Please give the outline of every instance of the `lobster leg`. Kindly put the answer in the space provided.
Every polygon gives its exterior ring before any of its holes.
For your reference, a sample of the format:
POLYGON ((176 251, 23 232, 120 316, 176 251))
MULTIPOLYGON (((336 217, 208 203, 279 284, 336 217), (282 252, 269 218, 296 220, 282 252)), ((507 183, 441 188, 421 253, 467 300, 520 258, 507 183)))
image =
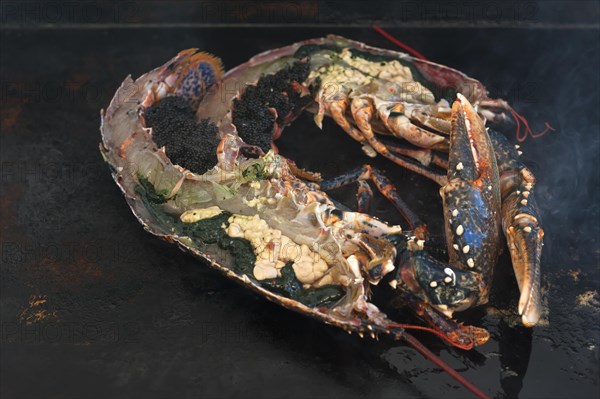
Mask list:
POLYGON ((398 142, 392 142, 389 140, 379 139, 391 152, 404 156, 407 156, 418 161, 423 165, 427 167, 433 164, 446 170, 448 169, 448 162, 446 158, 442 157, 432 150, 417 148, 413 148, 409 145, 398 142))
POLYGON ((406 105, 407 111, 411 119, 416 119, 421 124, 439 133, 449 135, 451 129, 450 116, 451 110, 449 105, 446 100, 441 100, 438 104, 425 106, 426 105, 406 105))
POLYGON ((368 183, 364 181, 360 180, 357 183, 357 211, 361 213, 369 213, 371 206, 371 202, 373 195, 373 193, 368 183))
POLYGON ((439 184, 443 184, 446 178, 443 174, 437 173, 428 168, 423 165, 411 162, 393 153, 380 141, 376 137, 369 123, 373 114, 373 111, 367 99, 354 99, 352 105, 353 111, 359 105, 355 101, 360 101, 366 106, 359 112, 360 120, 356 119, 359 129, 350 124, 345 116, 348 101, 346 97, 342 99, 320 103, 321 106, 330 113, 335 122, 341 127, 354 139, 364 145, 368 144, 371 147, 378 153, 389 159, 393 162, 407 169, 429 178, 439 184))
MULTIPOLYGON (((368 165, 363 166, 337 177, 326 180, 319 183, 321 190, 327 191, 350 184, 359 182, 372 181, 380 192, 390 201, 403 216, 410 226, 411 229, 416 229, 420 226, 422 230, 425 230, 425 225, 413 211, 408 206, 402 199, 394 186, 388 178, 379 170, 368 165)), ((359 198, 359 209, 361 201, 365 202, 359 198)))
MULTIPOLYGON (((355 140, 362 144, 366 144, 366 140, 363 136, 361 132, 349 123, 345 116, 345 114, 347 107, 347 99, 345 96, 344 98, 326 103, 325 107, 330 113, 335 122, 347 133, 355 140)), ((316 124, 320 127, 322 126, 319 123, 316 124)))
POLYGON ((374 217, 366 214, 335 209, 336 210, 328 210, 326 214, 323 215, 323 221, 327 226, 331 226, 337 224, 346 229, 349 229, 362 234, 367 234, 379 238, 386 236, 398 234, 402 232, 402 228, 399 226, 390 226, 374 217))
POLYGON ((354 119, 363 136, 371 147, 378 153, 389 159, 400 166, 423 175, 435 181, 439 184, 444 184, 446 180, 445 176, 434 172, 422 165, 415 164, 397 156, 390 151, 382 142, 377 139, 371 127, 371 121, 374 115, 374 110, 368 99, 355 97, 352 101, 351 110, 354 119))
POLYGON ((369 282, 376 286, 382 278, 388 273, 394 270, 393 262, 396 256, 396 249, 393 243, 392 243, 384 237, 400 235, 402 231, 401 226, 390 226, 369 215, 353 212, 342 211, 335 209, 330 209, 322 215, 322 220, 325 226, 331 227, 355 245, 362 249, 365 256, 352 256, 358 267, 363 269, 369 282))
POLYGON ((413 144, 423 148, 440 149, 446 149, 448 145, 447 139, 442 136, 435 134, 412 123, 410 119, 405 114, 406 110, 403 103, 383 101, 375 99, 375 106, 379 117, 392 134, 397 137, 402 138, 413 144))

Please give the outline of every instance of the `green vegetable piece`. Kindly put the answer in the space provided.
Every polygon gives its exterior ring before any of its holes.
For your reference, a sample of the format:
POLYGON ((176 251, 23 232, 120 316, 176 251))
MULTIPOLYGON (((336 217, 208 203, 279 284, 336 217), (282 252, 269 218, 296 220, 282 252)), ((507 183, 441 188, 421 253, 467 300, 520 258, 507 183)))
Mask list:
POLYGON ((274 279, 264 280, 261 284, 275 293, 300 302, 309 307, 319 307, 333 304, 340 300, 345 294, 343 286, 329 285, 312 289, 304 290, 301 284, 297 279, 293 270, 293 262, 289 261, 281 270, 282 277, 274 279))
POLYGON ((164 191, 157 192, 151 182, 144 176, 138 175, 138 179, 142 188, 144 189, 147 199, 152 202, 157 204, 161 204, 167 201, 167 197, 169 193, 164 191))
POLYGON ((175 231, 181 231, 181 225, 178 216, 167 213, 162 209, 161 202, 156 202, 160 200, 161 196, 156 194, 152 185, 146 180, 143 184, 140 178, 141 185, 136 186, 135 191, 140 197, 141 200, 148 211, 157 222, 162 225, 167 226, 175 231))
POLYGON ((265 175, 264 166, 259 163, 254 163, 242 171, 242 177, 249 181, 255 181, 262 180, 269 177, 265 175))
POLYGON ((273 292, 291 299, 295 299, 298 294, 302 289, 301 283, 298 281, 292 268, 293 262, 289 261, 281 270, 282 277, 265 280, 261 284, 268 287, 273 292))
POLYGON ((335 304, 337 302, 345 296, 345 292, 342 286, 336 285, 328 285, 303 291, 297 296, 297 300, 310 307, 321 307, 335 304))
POLYGON ((247 240, 242 238, 232 238, 225 234, 224 234, 218 244, 221 248, 229 251, 233 259, 233 270, 239 274, 247 274, 252 275, 253 270, 256 259, 251 243, 247 240))
POLYGON ((226 235, 225 231, 222 227, 223 225, 227 226, 229 217, 232 215, 228 212, 223 212, 210 218, 200 220, 194 223, 188 224, 186 227, 188 235, 201 241, 208 244, 212 244, 217 243, 226 235))

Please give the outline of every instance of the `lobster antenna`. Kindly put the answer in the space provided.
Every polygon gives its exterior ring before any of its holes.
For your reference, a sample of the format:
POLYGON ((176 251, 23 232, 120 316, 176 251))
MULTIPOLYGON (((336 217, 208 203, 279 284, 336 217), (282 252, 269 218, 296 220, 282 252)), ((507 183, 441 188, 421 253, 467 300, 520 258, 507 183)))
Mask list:
POLYGON ((549 131, 556 131, 548 122, 545 122, 545 129, 542 131, 537 133, 533 133, 532 129, 530 128, 526 118, 521 115, 515 111, 512 107, 509 107, 509 111, 515 121, 517 130, 516 133, 516 137, 518 142, 524 142, 528 135, 528 134, 534 139, 542 136, 549 131), (525 132, 523 136, 520 135, 521 127, 521 122, 522 122, 525 128, 525 132))
POLYGON ((460 374, 438 356, 432 352, 413 336, 405 332, 403 332, 400 336, 418 352, 448 374, 455 380, 480 399, 489 399, 491 398, 460 374))
POLYGON ((416 50, 404 43, 394 37, 377 25, 373 23, 372 28, 385 38, 397 45, 406 51, 411 55, 425 61, 429 60, 421 54, 416 50))

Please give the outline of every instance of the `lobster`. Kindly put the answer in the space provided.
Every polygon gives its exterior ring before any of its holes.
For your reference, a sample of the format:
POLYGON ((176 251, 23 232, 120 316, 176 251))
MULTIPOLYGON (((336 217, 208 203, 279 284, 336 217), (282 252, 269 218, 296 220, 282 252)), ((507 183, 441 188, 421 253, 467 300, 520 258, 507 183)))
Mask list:
POLYGON ((543 234, 534 194, 535 177, 520 159, 521 153, 501 134, 485 126, 487 122, 503 123, 513 111, 505 101, 488 98, 484 85, 458 71, 402 53, 370 47, 335 35, 268 51, 225 73, 218 57, 192 49, 182 51, 170 61, 134 81, 128 76, 101 117, 102 142, 99 147, 132 211, 147 231, 171 242, 207 262, 213 268, 279 305, 363 336, 389 335, 406 341, 480 397, 486 396, 406 332, 411 328, 428 329, 458 348, 469 349, 488 341, 487 330, 453 321, 452 314, 487 302, 494 268, 506 240, 520 291, 518 311, 524 326, 534 326, 540 317, 540 262, 543 234), (284 128, 307 109, 319 127, 328 115, 371 156, 381 155, 397 165, 427 177, 440 185, 449 258, 447 262, 437 259, 425 250, 435 239, 383 172, 368 165, 324 181, 318 172, 300 169, 295 162, 279 154, 276 143, 284 128), (369 299, 381 281, 431 327, 413 326, 393 321, 369 299), (370 182, 399 210, 410 227, 393 226, 367 213, 372 192, 370 182), (357 211, 346 209, 325 193, 331 189, 357 183, 357 211))

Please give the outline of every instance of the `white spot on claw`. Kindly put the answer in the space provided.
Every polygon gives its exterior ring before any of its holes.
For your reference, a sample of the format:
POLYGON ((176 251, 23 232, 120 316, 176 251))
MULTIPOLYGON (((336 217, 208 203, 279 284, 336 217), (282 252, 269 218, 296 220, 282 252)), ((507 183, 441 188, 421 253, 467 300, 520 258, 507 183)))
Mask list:
POLYGON ((447 267, 444 269, 444 273, 447 275, 444 279, 444 282, 449 284, 451 281, 452 285, 453 286, 454 286, 456 281, 456 276, 453 270, 447 267))
POLYGON ((529 197, 530 193, 529 191, 524 191, 523 194, 524 197, 527 198, 529 197))
POLYGON ((458 215, 458 210, 456 209, 455 208, 452 212, 452 216, 455 217, 458 215))
POLYGON ((459 162, 456 166, 456 170, 460 171, 461 170, 462 170, 464 166, 463 166, 462 162, 459 162))
POLYGON ((528 233, 529 233, 533 230, 532 229, 530 226, 526 226, 525 228, 524 226, 524 231, 528 233))
POLYGON ((461 236, 463 234, 464 230, 463 226, 461 225, 459 225, 456 229, 456 231, 455 231, 458 236, 461 236))
POLYGON ((523 205, 527 205, 527 201, 528 203, 527 199, 523 199, 522 201, 521 199, 521 204, 523 205))
POLYGON ((465 245, 462 249, 462 251, 465 255, 466 254, 469 252, 470 248, 470 246, 469 245, 465 245))
POLYGON ((439 284, 435 281, 431 281, 429 285, 430 285, 431 288, 436 288, 438 285, 439 284))
POLYGON ((459 249, 459 248, 458 244, 453 244, 453 248, 458 251, 459 249))
POLYGON ((470 259, 467 259, 467 265, 471 268, 475 267, 474 266, 474 260, 472 258, 468 258, 470 259))

